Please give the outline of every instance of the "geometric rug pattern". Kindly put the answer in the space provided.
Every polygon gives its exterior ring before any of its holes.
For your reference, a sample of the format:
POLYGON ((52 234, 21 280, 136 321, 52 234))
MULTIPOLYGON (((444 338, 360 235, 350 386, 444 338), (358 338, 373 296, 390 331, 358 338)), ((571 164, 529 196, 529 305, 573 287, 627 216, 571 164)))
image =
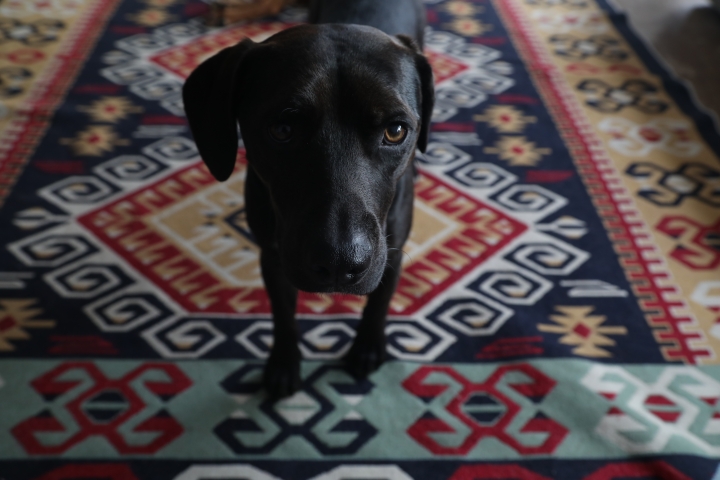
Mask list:
POLYGON ((4 480, 230 480, 715 479, 720 451, 720 136, 712 119, 627 26, 625 17, 604 0, 427 0, 426 52, 435 74, 437 98, 427 152, 418 156, 414 224, 386 328, 388 363, 360 382, 345 372, 340 360, 350 347, 365 299, 357 296, 300 294, 298 305, 303 386, 295 396, 273 404, 265 396, 259 381, 273 339, 270 307, 259 273, 257 245, 246 224, 243 187, 247 166, 242 147, 234 175, 225 183, 216 182, 202 163, 184 117, 180 91, 185 78, 202 60, 248 36, 256 42, 306 19, 306 11, 295 7, 266 20, 220 28, 207 28, 201 20, 209 5, 199 0, 0 0, 0 477, 4 480))

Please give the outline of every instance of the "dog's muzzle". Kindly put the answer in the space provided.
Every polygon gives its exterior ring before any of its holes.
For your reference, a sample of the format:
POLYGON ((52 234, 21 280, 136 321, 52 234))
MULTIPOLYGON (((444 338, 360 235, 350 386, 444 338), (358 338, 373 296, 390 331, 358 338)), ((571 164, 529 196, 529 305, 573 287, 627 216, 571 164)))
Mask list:
POLYGON ((366 234, 358 232, 353 234, 350 240, 342 243, 331 243, 324 241, 313 242, 305 249, 304 266, 306 280, 312 285, 316 286, 319 291, 349 292, 356 289, 370 273, 374 263, 375 250, 371 241, 366 234))

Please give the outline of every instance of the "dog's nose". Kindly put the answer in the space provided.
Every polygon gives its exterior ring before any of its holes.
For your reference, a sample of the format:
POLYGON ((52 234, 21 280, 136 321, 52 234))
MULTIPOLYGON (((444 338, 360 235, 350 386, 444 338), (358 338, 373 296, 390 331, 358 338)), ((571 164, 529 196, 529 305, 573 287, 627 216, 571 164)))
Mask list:
POLYGON ((355 284, 361 280, 369 268, 372 260, 373 246, 365 234, 355 234, 351 241, 340 245, 333 245, 326 242, 317 242, 311 250, 309 257, 309 270, 313 278, 322 285, 334 284, 340 286, 347 286, 355 284))

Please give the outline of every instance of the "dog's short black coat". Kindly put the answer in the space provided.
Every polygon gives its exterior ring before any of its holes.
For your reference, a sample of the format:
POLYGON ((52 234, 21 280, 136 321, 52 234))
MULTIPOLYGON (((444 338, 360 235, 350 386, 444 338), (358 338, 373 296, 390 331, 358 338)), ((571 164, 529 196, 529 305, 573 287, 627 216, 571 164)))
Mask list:
POLYGON ((245 188, 247 221, 260 248, 262 274, 273 310, 274 342, 265 370, 264 383, 270 396, 285 397, 300 388, 298 333, 294 318, 298 289, 313 292, 338 292, 369 295, 353 344, 346 358, 347 368, 359 378, 377 369, 385 357, 385 321, 390 300, 396 288, 401 266, 401 249, 408 236, 412 222, 415 149, 425 150, 434 98, 433 74, 422 50, 425 11, 418 0, 316 0, 309 5, 312 24, 289 28, 258 44, 246 39, 205 61, 190 75, 183 89, 184 106, 199 152, 213 175, 221 182, 229 177, 234 168, 238 143, 238 122, 249 160, 245 188))

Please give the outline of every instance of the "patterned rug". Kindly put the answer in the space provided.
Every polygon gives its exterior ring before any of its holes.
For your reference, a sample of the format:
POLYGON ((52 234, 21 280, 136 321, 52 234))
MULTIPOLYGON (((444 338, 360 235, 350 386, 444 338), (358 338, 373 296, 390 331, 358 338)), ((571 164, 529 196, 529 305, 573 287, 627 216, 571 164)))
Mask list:
POLYGON ((685 87, 673 79, 605 0, 428 0, 427 53, 437 76, 437 103, 428 152, 419 159, 414 230, 387 329, 389 361, 366 381, 353 381, 338 359, 349 349, 363 297, 302 295, 298 305, 304 385, 300 393, 275 405, 265 398, 258 380, 272 340, 269 310, 243 208, 243 161, 228 183, 215 183, 201 162, 183 117, 180 92, 184 77, 206 57, 244 37, 260 40, 305 18, 304 10, 287 10, 275 19, 221 29, 206 28, 200 20, 208 5, 196 0, 0 0, 0 421, 0 477, 4 480, 248 480, 711 479, 720 456, 720 139, 710 117, 696 107, 685 87))

